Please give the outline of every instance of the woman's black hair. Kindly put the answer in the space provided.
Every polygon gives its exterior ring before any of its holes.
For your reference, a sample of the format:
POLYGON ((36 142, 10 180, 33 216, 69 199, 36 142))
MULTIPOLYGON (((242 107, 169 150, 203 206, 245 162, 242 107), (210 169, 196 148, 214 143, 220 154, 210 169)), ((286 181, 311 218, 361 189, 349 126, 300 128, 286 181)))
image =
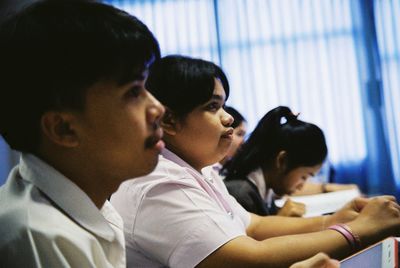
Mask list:
POLYGON ((287 166, 286 172, 298 167, 305 166, 313 166, 322 163, 327 155, 327 147, 324 135, 321 129, 316 125, 299 120, 297 118, 288 107, 279 106, 266 114, 259 122, 257 126, 245 143, 239 149, 235 156, 225 164, 220 172, 226 176, 225 180, 243 179, 251 172, 261 167, 267 167, 272 166, 279 152, 284 150, 287 154, 286 162, 287 166))
POLYGON ((233 128, 237 128, 242 122, 246 122, 246 120, 241 113, 234 108, 230 106, 225 106, 224 110, 231 115, 234 119, 234 121, 231 126, 233 128))
POLYGON ((183 118, 195 108, 211 99, 215 85, 215 78, 220 80, 226 94, 226 100, 229 95, 229 85, 226 76, 220 67, 211 62, 200 59, 192 58, 186 56, 176 55, 171 55, 162 58, 154 63, 151 67, 146 83, 146 88, 162 103, 166 106, 179 118, 183 118))

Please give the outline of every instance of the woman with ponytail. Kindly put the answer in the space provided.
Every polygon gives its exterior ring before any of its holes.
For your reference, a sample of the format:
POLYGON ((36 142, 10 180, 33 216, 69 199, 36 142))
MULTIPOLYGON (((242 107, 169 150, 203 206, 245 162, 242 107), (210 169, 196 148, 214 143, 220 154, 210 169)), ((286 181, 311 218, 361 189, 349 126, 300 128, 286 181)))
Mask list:
POLYGON ((304 205, 288 200, 284 207, 278 212, 272 201, 272 191, 279 196, 293 193, 303 187, 307 179, 318 173, 327 155, 327 148, 323 132, 318 126, 299 120, 288 107, 280 106, 266 113, 248 139, 229 162, 225 164, 221 172, 226 176, 225 182, 229 191, 246 210, 261 215, 279 214, 289 216, 300 216, 304 214, 304 205), (286 214, 290 211, 290 215, 286 214))

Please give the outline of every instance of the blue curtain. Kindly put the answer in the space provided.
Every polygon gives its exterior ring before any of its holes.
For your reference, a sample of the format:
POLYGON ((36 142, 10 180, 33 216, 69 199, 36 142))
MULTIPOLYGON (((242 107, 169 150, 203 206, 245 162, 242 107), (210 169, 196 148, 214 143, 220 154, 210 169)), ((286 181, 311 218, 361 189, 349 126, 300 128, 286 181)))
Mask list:
POLYGON ((385 134, 388 140, 390 147, 390 156, 396 185, 398 190, 400 187, 400 104, 399 106, 400 98, 400 32, 399 28, 400 24, 400 1, 394 0, 380 0, 374 2, 374 8, 376 21, 377 37, 381 64, 382 76, 383 101, 384 105, 383 109, 384 117, 385 134))
POLYGON ((367 156, 361 98, 361 82, 358 74, 357 51, 358 37, 355 33, 360 32, 360 25, 353 23, 350 1, 295 1, 291 0, 265 1, 222 0, 218 1, 221 55, 222 65, 228 74, 233 88, 230 103, 244 111, 251 124, 255 124, 267 111, 279 105, 287 105, 300 114, 301 119, 315 123, 323 129, 328 141, 330 162, 336 167, 337 175, 343 182, 361 178, 356 182, 364 186, 364 164, 367 156), (229 16, 224 14, 235 14, 229 16))
POLYGON ((19 154, 15 151, 11 150, 7 144, 2 138, 0 135, 0 186, 4 183, 8 176, 8 174, 12 167, 16 165, 18 161, 19 157, 19 154))
POLYGON ((218 38, 216 23, 215 11, 213 1, 195 0, 184 0, 172 1, 168 0, 158 1, 141 0, 135 1, 117 1, 109 0, 104 2, 122 9, 140 18, 153 32, 156 36, 161 46, 161 50, 164 55, 178 53, 206 59, 219 63, 218 38))
POLYGON ((249 121, 250 130, 267 111, 279 105, 286 105, 301 113, 301 119, 318 124, 325 132, 329 148, 329 160, 336 168, 337 177, 343 182, 354 181, 367 191, 366 168, 368 152, 362 106, 362 82, 359 73, 360 66, 357 52, 362 36, 356 34, 362 30, 362 24, 352 19, 352 9, 359 7, 346 0, 326 1, 302 0, 297 1, 289 0, 236 0, 154 1, 106 1, 137 16, 147 24, 159 40, 163 54, 180 53, 211 60, 221 65, 227 73, 233 91, 228 102, 244 114, 249 121))

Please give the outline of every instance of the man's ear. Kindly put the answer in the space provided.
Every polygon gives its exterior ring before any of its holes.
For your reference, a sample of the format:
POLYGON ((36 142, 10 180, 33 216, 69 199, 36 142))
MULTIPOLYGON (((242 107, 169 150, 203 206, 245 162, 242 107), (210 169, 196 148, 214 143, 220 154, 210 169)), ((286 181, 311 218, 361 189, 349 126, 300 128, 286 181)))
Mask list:
POLYGON ((277 155, 276 160, 276 167, 280 170, 285 170, 287 167, 287 152, 285 150, 281 150, 277 155))
POLYGON ((79 145, 79 140, 75 129, 73 124, 75 117, 71 113, 54 111, 48 111, 42 115, 41 120, 41 129, 45 137, 52 142, 60 146, 72 148, 79 145))
POLYGON ((177 131, 178 125, 178 121, 174 113, 167 107, 165 107, 165 112, 162 118, 161 122, 161 126, 166 134, 173 135, 175 135, 177 131))

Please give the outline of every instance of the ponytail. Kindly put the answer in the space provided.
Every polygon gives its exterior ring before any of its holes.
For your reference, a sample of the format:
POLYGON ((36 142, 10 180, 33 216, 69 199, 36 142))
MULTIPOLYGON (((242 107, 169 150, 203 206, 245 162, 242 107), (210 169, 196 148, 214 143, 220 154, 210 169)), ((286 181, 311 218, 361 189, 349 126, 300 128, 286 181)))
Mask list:
POLYGON ((225 180, 246 179, 247 175, 258 168, 272 166, 277 155, 282 150, 286 151, 288 155, 287 164, 289 170, 301 166, 311 166, 322 163, 326 157, 327 153, 327 148, 323 132, 319 127, 313 124, 298 120, 297 116, 288 107, 280 106, 268 112, 262 119, 261 119, 248 139, 239 149, 235 156, 223 166, 221 173, 226 176, 225 180))
POLYGON ((268 112, 267 112, 259 122, 247 141, 240 147, 234 157, 225 164, 221 170, 221 174, 226 176, 226 180, 242 178, 244 179, 249 173, 263 165, 270 162, 275 156, 276 146, 274 145, 281 134, 281 129, 283 125, 289 122, 293 122, 297 120, 297 116, 293 114, 289 108, 284 106, 280 106, 268 112), (285 122, 281 122, 283 118, 285 122))

